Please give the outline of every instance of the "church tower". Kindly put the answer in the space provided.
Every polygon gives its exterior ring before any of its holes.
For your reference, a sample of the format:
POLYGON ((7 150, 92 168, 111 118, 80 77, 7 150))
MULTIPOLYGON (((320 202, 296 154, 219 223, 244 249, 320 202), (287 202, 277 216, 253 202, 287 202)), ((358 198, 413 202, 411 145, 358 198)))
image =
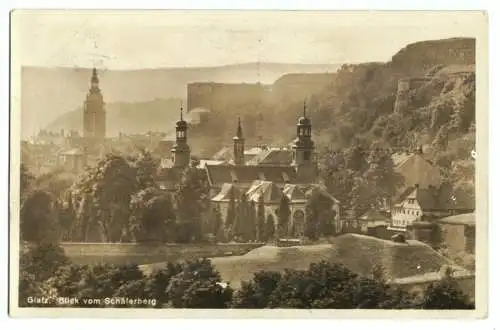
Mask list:
POLYGON ((238 118, 238 122, 237 133, 235 137, 233 137, 234 151, 234 164, 240 166, 245 165, 244 152, 244 141, 241 124, 240 118, 238 118))
POLYGON ((176 140, 174 146, 171 151, 174 165, 174 167, 182 168, 188 166, 190 161, 190 148, 187 142, 187 122, 183 118, 183 108, 181 104, 180 113, 180 120, 176 124, 176 140))
POLYGON ((97 71, 94 67, 92 72, 90 89, 89 90, 84 104, 83 125, 83 137, 87 139, 98 140, 104 140, 105 136, 106 122, 106 113, 105 113, 103 97, 99 85, 99 79, 97 75, 97 71))
POLYGON ((293 165, 296 169, 299 178, 303 181, 312 182, 317 178, 317 167, 313 156, 314 148, 315 148, 314 143, 311 138, 312 127, 310 119, 306 115, 306 104, 304 100, 303 116, 299 118, 297 125, 297 135, 294 141, 292 148, 294 152, 293 161, 293 165))

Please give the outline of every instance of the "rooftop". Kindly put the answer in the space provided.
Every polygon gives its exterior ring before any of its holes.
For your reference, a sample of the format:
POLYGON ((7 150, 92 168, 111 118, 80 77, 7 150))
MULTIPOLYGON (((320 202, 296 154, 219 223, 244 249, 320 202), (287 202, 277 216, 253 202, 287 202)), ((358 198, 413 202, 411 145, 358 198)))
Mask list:
POLYGON ((219 185, 225 183, 251 183, 257 180, 266 181, 271 181, 275 183, 293 183, 297 182, 297 175, 294 168, 290 166, 286 167, 266 166, 250 166, 214 165, 206 165, 206 168, 209 181, 211 185, 219 185))
POLYGON ((437 222, 445 224, 461 224, 466 225, 475 226, 476 222, 476 217, 475 213, 466 213, 468 214, 463 214, 451 216, 443 218, 437 220, 437 222))

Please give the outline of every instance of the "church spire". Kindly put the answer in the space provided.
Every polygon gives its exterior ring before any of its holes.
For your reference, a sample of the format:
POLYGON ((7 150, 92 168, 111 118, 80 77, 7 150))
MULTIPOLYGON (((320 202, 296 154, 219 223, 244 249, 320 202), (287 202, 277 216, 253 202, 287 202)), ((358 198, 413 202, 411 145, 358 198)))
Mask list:
POLYGON ((315 160, 313 159, 314 143, 311 137, 312 129, 311 120, 307 118, 306 109, 306 101, 304 98, 303 116, 298 119, 297 125, 297 135, 292 147, 294 151, 293 164, 297 170, 298 177, 307 181, 313 181, 316 177, 316 169, 315 160))
POLYGON ((190 149, 187 143, 187 134, 188 126, 187 122, 183 118, 183 106, 181 102, 180 111, 180 120, 176 124, 176 141, 174 146, 172 150, 173 161, 174 163, 174 167, 179 167, 183 168, 188 166, 190 161, 190 149))
POLYGON ((238 119, 237 133, 236 137, 237 137, 242 140, 243 136, 242 130, 240 117, 238 117, 238 119))
POLYGON ((94 67, 92 71, 92 75, 91 80, 92 83, 99 83, 99 81, 96 68, 94 67))
POLYGON ((90 79, 90 87, 84 104, 83 123, 83 134, 85 138, 97 138, 101 140, 105 138, 106 130, 106 113, 105 113, 103 97, 99 85, 99 80, 96 68, 94 66, 90 79))
POLYGON ((236 136, 233 138, 234 150, 234 161, 235 165, 243 165, 245 164, 244 153, 244 140, 241 123, 240 117, 238 117, 238 123, 236 136))

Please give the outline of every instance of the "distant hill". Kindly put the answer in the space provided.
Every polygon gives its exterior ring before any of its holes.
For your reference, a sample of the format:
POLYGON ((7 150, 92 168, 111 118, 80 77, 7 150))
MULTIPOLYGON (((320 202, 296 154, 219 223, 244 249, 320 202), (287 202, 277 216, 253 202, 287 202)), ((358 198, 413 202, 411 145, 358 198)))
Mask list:
MULTIPOLYGON (((181 103, 181 99, 167 99, 142 102, 123 103, 125 102, 111 103, 106 105, 107 116, 106 121, 106 131, 108 136, 117 136, 120 132, 129 134, 142 133, 149 131, 157 131, 166 132, 172 130, 172 123, 179 119, 179 107, 181 103)), ((81 107, 75 110, 65 113, 46 126, 46 130, 58 132, 62 129, 82 131, 82 124, 83 110, 81 107)))
MULTIPOLYGON (((230 83, 251 82, 272 83, 281 76, 288 73, 313 73, 334 72, 339 65, 322 65, 267 63, 247 63, 215 67, 160 68, 135 70, 105 70, 99 72, 104 99, 108 103, 132 103, 147 102, 157 99, 186 99, 186 85, 191 82, 212 82, 230 83)), ((46 126, 63 114, 81 107, 88 89, 91 72, 91 68, 65 68, 23 67, 21 79, 22 135, 26 137, 32 134, 37 130, 46 126)))

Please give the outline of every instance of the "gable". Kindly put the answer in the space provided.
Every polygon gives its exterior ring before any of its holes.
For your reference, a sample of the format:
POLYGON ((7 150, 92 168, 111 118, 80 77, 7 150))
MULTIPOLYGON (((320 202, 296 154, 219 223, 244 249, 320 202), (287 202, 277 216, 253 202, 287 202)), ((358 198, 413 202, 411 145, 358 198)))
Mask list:
POLYGON ((401 174, 405 180, 405 186, 413 186, 418 183, 421 187, 426 187, 430 185, 434 185, 438 186, 441 182, 441 176, 438 168, 430 163, 419 154, 414 154, 410 156, 397 158, 393 157, 393 161, 395 162, 395 170, 401 174))

